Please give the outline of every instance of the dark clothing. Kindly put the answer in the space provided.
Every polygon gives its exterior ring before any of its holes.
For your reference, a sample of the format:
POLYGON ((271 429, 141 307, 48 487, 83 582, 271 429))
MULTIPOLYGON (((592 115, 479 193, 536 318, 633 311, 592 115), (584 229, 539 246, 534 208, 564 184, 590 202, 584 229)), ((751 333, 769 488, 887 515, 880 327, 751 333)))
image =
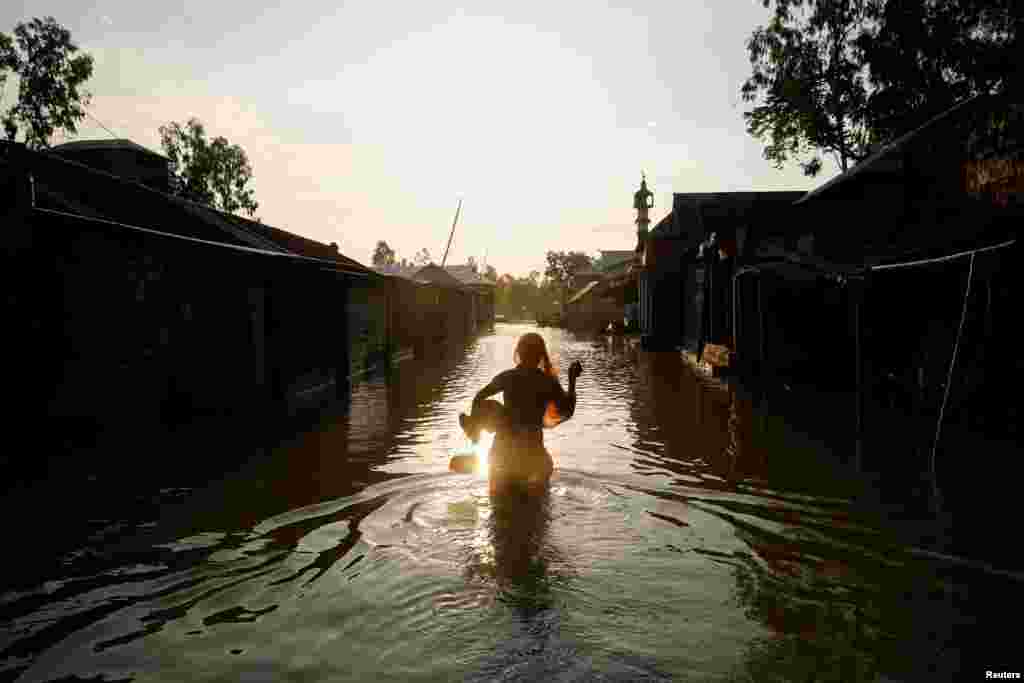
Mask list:
POLYGON ((570 418, 574 410, 574 402, 556 379, 536 368, 517 367, 499 374, 478 394, 478 398, 486 398, 502 391, 505 413, 511 431, 541 430, 543 424, 543 418, 549 402, 554 402, 562 421, 570 418))
POLYGON ((556 379, 538 369, 518 367, 501 373, 479 392, 474 403, 500 392, 503 392, 503 421, 496 432, 489 458, 493 481, 499 478, 521 480, 547 480, 553 469, 553 463, 543 444, 543 420, 548 404, 554 402, 561 422, 572 417, 575 406, 575 397, 567 393, 556 379))

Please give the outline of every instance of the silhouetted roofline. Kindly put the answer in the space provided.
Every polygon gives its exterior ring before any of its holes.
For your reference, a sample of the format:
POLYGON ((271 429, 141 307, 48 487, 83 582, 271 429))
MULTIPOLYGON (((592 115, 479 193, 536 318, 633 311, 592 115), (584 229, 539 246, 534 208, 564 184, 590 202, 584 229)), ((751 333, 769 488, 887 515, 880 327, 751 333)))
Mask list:
MULTIPOLYGON (((356 261, 332 250, 329 246, 287 231, 239 216, 175 195, 160 191, 131 178, 116 175, 55 153, 53 149, 42 151, 29 150, 23 144, 0 141, 0 148, 15 149, 29 170, 34 173, 41 193, 51 196, 63 205, 70 207, 77 203, 68 201, 61 195, 59 182, 48 181, 45 164, 52 164, 128 186, 134 190, 150 194, 155 201, 163 201, 175 205, 196 221, 216 229, 257 250, 278 252, 283 254, 338 263, 357 271, 378 276, 379 274, 356 261), (284 240, 303 248, 289 249, 281 245, 284 240)), ((130 225, 126 221, 104 216, 101 210, 103 205, 94 206, 84 205, 93 215, 82 215, 83 218, 102 219, 112 223, 130 225)), ((6 159, 11 163, 9 154, 6 159)))
POLYGON ((434 263, 430 263, 417 271, 414 275, 414 279, 431 283, 450 286, 462 287, 463 283, 445 269, 434 263), (435 275, 436 279, 431 279, 429 275, 435 275))
POLYGON ((169 161, 168 157, 163 154, 151 150, 128 139, 99 139, 97 140, 82 140, 63 143, 49 148, 50 152, 76 151, 126 149, 147 154, 169 161))
POLYGON ((909 141, 920 135, 929 128, 958 112, 984 100, 992 101, 995 96, 980 94, 971 97, 934 116, 923 124, 886 145, 851 168, 805 194, 796 204, 803 204, 814 198, 816 198, 840 185, 845 184, 866 172, 875 171, 873 167, 883 158, 905 146, 909 141))

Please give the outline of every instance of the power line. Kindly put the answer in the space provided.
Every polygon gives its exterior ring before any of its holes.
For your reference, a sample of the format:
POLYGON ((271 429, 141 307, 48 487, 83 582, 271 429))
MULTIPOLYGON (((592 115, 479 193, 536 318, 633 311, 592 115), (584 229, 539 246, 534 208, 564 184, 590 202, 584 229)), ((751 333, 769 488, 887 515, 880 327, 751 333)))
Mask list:
MULTIPOLYGON (((96 123, 114 139, 118 139, 120 137, 110 129, 86 108, 82 105, 82 109, 88 117, 96 123)), ((7 81, 5 80, 0 88, 0 107, 2 107, 6 98, 7 81)), ((61 132, 62 136, 65 142, 67 138, 66 134, 62 129, 61 132)), ((78 137, 77 132, 75 137, 78 137)))
POLYGON ((112 131, 83 106, 83 111, 95 122, 109 134, 110 134, 112 138, 117 139, 120 137, 112 131))

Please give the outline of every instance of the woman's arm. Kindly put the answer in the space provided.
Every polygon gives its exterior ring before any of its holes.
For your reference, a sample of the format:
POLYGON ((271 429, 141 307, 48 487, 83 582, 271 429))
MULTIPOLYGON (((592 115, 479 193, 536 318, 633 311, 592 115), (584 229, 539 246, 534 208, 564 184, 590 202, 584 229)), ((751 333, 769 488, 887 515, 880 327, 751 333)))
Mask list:
POLYGON ((555 404, 562 421, 567 420, 573 416, 575 409, 577 397, 576 392, 576 382, 579 375, 582 371, 582 365, 577 361, 570 366, 569 373, 569 387, 568 392, 564 391, 556 378, 555 383, 557 389, 555 399, 555 404))
POLYGON ((502 381, 504 373, 501 373, 492 379, 490 383, 477 392, 473 400, 472 406, 474 412, 482 401, 504 390, 502 381))

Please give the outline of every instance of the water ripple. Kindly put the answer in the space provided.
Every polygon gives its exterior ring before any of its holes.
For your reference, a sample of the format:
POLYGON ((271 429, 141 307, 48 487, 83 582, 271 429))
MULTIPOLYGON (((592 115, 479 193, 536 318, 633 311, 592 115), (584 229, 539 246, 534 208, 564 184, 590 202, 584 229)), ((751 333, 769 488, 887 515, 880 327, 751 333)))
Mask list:
POLYGON ((356 386, 347 410, 233 476, 202 490, 183 489, 159 520, 102 519, 55 576, 42 577, 38 586, 0 595, 0 676, 35 682, 76 675, 158 680, 753 680, 878 680, 880 676, 917 678, 913 661, 953 661, 955 629, 973 620, 971 608, 955 591, 942 562, 910 552, 854 506, 851 485, 822 471, 827 451, 769 422, 742 393, 686 371, 677 355, 635 353, 617 340, 587 339, 549 328, 542 331, 560 368, 581 357, 585 366, 576 416, 544 437, 560 468, 543 495, 492 497, 484 477, 447 472, 448 457, 469 447, 455 420, 477 389, 510 364, 515 341, 526 326, 499 326, 498 330, 440 358, 403 362, 391 374, 356 386))

